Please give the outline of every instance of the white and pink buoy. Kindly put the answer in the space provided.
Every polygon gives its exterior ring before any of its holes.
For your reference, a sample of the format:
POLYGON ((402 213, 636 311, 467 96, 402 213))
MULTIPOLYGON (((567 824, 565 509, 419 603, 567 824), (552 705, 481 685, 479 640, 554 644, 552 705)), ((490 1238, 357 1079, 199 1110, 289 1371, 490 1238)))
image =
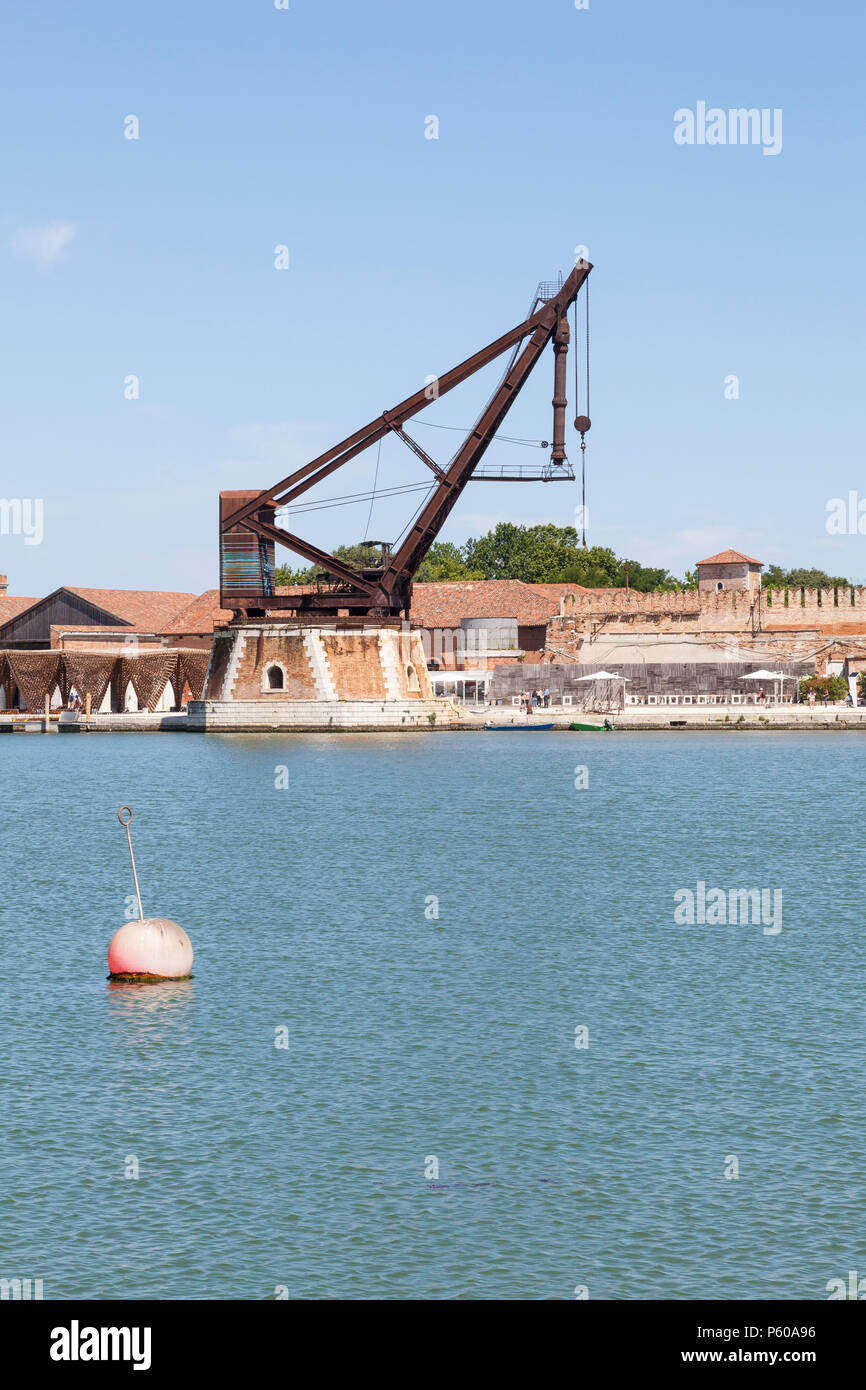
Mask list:
POLYGON ((125 806, 118 811, 118 820, 126 828, 140 918, 127 922, 113 936, 108 949, 108 966, 111 979, 146 982, 181 979, 190 977, 193 963, 193 948, 188 936, 178 923, 164 917, 144 918, 138 879, 131 839, 130 824, 133 814, 129 807, 125 806))

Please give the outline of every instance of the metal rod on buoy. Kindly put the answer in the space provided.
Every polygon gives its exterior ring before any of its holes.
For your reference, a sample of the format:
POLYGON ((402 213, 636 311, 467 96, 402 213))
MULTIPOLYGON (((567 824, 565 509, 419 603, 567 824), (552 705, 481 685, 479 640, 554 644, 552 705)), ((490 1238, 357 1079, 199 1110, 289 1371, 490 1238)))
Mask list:
POLYGON ((136 867, 132 845, 130 826, 133 815, 132 809, 127 806, 122 806, 118 812, 118 819, 126 830, 131 861, 140 916, 140 920, 144 921, 144 916, 136 867), (124 820, 124 812, 129 813, 124 820))
POLYGON ((190 939, 179 924, 168 918, 145 918, 132 843, 130 825, 133 815, 131 807, 122 806, 117 813, 120 822, 126 830, 140 919, 125 922, 114 934, 108 947, 108 967, 110 980, 136 983, 190 979, 194 956, 190 939))

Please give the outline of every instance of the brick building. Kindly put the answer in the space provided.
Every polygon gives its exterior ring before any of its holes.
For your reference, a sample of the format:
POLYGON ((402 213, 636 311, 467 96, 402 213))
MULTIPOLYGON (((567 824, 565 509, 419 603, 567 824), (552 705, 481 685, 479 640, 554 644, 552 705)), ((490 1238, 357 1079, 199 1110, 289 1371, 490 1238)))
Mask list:
POLYGON ((603 667, 628 675, 631 698, 720 698, 748 669, 782 667, 793 676, 813 671, 851 674, 866 667, 866 588, 761 590, 761 562, 730 548, 699 562, 697 589, 649 594, 627 589, 588 589, 576 584, 530 584, 515 580, 419 583, 414 586, 410 628, 336 623, 313 625, 280 612, 270 622, 230 627, 233 614, 219 607, 219 592, 131 591, 62 587, 43 599, 11 597, 0 576, 0 706, 22 696, 16 671, 27 684, 30 703, 56 668, 54 692, 58 699, 77 671, 79 686, 97 657, 115 663, 101 699, 112 708, 153 707, 155 701, 181 702, 177 682, 197 700, 204 690, 210 700, 385 700, 422 701, 438 694, 474 701, 491 696, 495 671, 504 694, 514 682, 553 686, 603 667), (44 652, 64 656, 60 665, 35 661, 44 652))
POLYGON ((93 710, 101 712, 146 709, 156 711, 174 707, 201 695, 216 624, 228 622, 232 615, 219 607, 219 592, 213 589, 197 596, 187 592, 114 590, 63 586, 42 599, 9 596, 5 576, 0 576, 0 710, 23 708, 41 711, 46 694, 54 707, 67 701, 71 693, 91 696, 93 710))
POLYGON ((733 549, 728 549, 697 563, 698 583, 699 592, 748 591, 760 590, 762 562, 733 549))

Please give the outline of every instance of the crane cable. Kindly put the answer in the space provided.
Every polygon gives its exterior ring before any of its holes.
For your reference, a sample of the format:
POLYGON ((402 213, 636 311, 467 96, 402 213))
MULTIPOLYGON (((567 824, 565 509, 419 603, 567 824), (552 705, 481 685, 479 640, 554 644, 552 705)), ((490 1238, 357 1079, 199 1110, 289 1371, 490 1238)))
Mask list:
MULTIPOLYGON (((483 437, 491 441, 507 442, 529 447, 549 448, 549 441, 543 440, 506 436, 495 433, 483 437)), ((426 427, 435 428, 468 434, 472 432, 472 427, 467 428, 450 426, 429 421, 415 420, 414 424, 426 427)))
MULTIPOLYGON (((584 285, 585 297, 585 417, 589 421, 590 390, 589 357, 590 346, 589 331, 589 285, 587 280, 584 285)), ((577 298, 574 300, 574 336, 575 423, 580 416, 579 401, 579 346, 577 298)), ((586 507, 585 434, 581 432, 581 504, 582 546, 587 548, 586 531, 586 507)))
POLYGON ((366 542, 368 536, 374 503, 376 498, 376 494, 382 443, 382 436, 379 436, 373 486, 373 490, 370 499, 370 504, 367 521, 364 534, 363 541, 366 542))

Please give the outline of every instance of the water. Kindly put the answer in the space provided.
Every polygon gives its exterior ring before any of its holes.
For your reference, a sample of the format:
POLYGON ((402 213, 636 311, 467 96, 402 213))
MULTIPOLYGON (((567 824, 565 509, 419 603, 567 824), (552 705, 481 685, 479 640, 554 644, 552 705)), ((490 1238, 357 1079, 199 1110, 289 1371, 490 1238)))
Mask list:
POLYGON ((571 1298, 582 1284, 593 1298, 827 1298, 826 1281, 866 1267, 863 1179, 866 965, 862 871, 862 745, 855 734, 567 734, 533 738, 514 733, 328 737, 103 735, 1 740, 0 955, 0 1277, 44 1278, 45 1297, 272 1298, 281 1285, 298 1298, 571 1298), (194 981, 152 986, 109 985, 104 956, 133 887, 117 807, 130 803, 145 912, 179 919, 197 948, 194 981), (710 886, 782 889, 783 927, 675 924, 674 893, 701 880, 710 886), (588 767, 590 787, 575 790, 575 766, 588 767), (574 1048, 578 1026, 589 1028, 589 1048, 574 1048), (730 1155, 739 1160, 739 1179, 724 1177, 730 1155), (288 768, 289 789, 275 787, 278 767, 288 768), (284 1026, 290 1048, 273 1046, 284 1026))

